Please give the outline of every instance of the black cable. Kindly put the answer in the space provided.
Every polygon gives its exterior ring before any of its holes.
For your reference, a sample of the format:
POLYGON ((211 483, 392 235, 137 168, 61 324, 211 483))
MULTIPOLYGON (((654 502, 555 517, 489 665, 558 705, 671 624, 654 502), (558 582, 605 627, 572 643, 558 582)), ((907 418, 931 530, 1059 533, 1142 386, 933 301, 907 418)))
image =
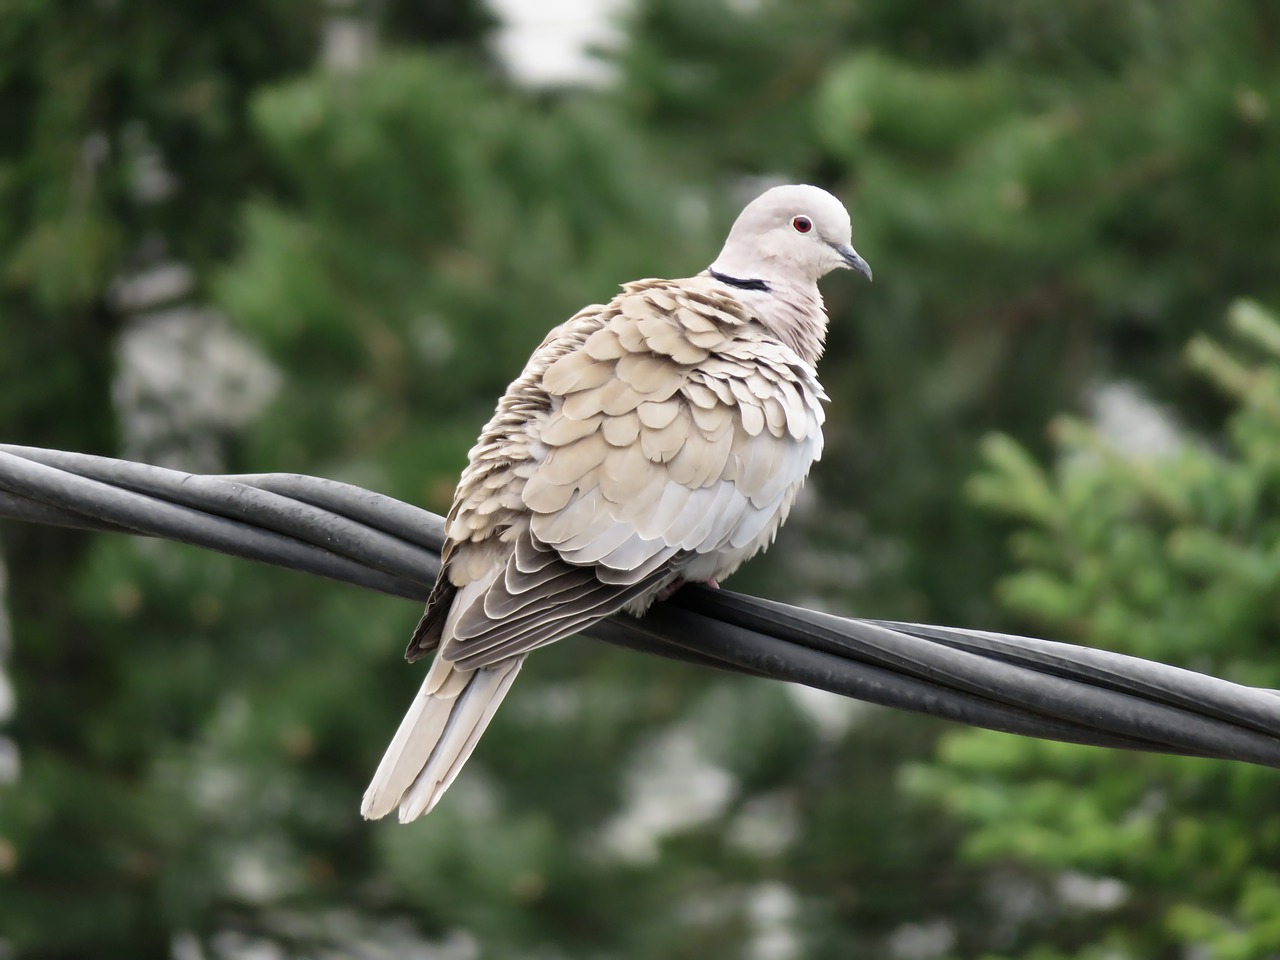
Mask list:
MULTIPOLYGON (((693 664, 800 683, 862 700, 1016 734, 1109 747, 1239 760, 1280 768, 1280 695, 1122 654, 1030 638, 922 624, 848 619, 724 591, 687 588, 643 618, 614 617, 585 632, 596 639, 693 664)), ((76 528, 163 537, 416 600, 424 600, 438 569, 444 520, 421 509, 348 484, 303 475, 196 476, 149 465, 45 449, 0 445, 0 517, 76 528)))
MULTIPOLYGON (((1098 718, 1106 717, 1106 731, 1139 742, 1160 744, 1162 748, 1209 756, 1228 756, 1268 765, 1280 741, 1250 724, 1227 720, 1250 689, 1215 680, 1220 689, 1212 691, 1202 684, 1200 701, 1183 694, 1172 667, 1114 654, 1115 664, 1128 672, 1128 689, 1096 685, 1097 675, 1084 657, 1072 676, 1040 669, 1031 656, 1018 663, 983 655, 981 645, 966 649, 870 621, 846 619, 752 597, 721 597, 717 591, 708 591, 695 602, 719 621, 749 630, 767 623, 769 634, 816 650, 857 659, 901 675, 939 684, 953 691, 1088 729, 1097 729, 1098 718), (1166 673, 1166 691, 1172 684, 1176 697, 1155 697, 1157 688, 1146 680, 1152 672, 1166 673)), ((1280 699, 1268 692, 1251 691, 1272 701, 1272 724, 1280 722, 1280 699)), ((1177 671, 1186 679, 1200 676, 1188 671, 1177 671)), ((1087 654, 1086 648, 1069 648, 1087 654)))
POLYGON ((1049 641, 972 630, 888 621, 867 621, 919 637, 1010 662, 1024 664, 1042 673, 1085 680, 1100 687, 1142 695, 1234 723, 1245 724, 1272 736, 1280 736, 1279 691, 1249 687, 1169 665, 1128 657, 1114 652, 1049 641))
POLYGON ((371 545, 361 537, 359 524, 296 501, 268 499, 278 496, 220 478, 198 477, 147 465, 7 445, 0 447, 0 486, 28 501, 35 500, 66 512, 77 526, 92 527, 94 521, 104 521, 111 531, 127 530, 162 537, 415 599, 425 598, 430 580, 423 572, 430 562, 426 558, 417 578, 409 580, 387 573, 385 564, 370 566, 371 545))
POLYGON ((770 634, 733 626, 668 605, 656 607, 637 623, 637 630, 647 637, 647 645, 636 645, 637 649, 651 649, 656 642, 671 641, 701 655, 717 657, 712 665, 739 669, 762 676, 794 682, 884 706, 899 708, 1005 732, 1090 745, 1157 752, 1201 754, 1145 739, 1113 734, 1107 730, 1061 721, 849 658, 799 643, 779 650, 778 639, 770 634))

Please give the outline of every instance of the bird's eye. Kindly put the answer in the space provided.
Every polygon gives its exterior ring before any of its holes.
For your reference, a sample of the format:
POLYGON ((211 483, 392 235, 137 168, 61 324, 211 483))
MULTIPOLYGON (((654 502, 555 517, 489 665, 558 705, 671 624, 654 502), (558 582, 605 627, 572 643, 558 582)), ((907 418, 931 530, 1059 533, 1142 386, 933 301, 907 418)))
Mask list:
POLYGON ((792 221, 792 225, 795 230, 800 233, 808 233, 812 228, 812 223, 809 218, 802 216, 797 216, 792 221))

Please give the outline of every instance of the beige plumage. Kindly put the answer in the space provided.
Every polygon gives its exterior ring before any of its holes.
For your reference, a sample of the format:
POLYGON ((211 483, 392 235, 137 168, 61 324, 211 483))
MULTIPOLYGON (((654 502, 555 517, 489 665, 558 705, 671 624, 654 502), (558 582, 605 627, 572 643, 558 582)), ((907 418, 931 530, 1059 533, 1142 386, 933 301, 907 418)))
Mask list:
POLYGON ((837 199, 814 186, 786 186, 768 191, 742 211, 714 265, 692 279, 635 281, 607 304, 588 307, 550 333, 506 393, 471 453, 448 518, 442 570, 406 655, 413 661, 436 650, 434 663, 365 794, 363 814, 380 818, 399 805, 401 821, 412 820, 433 808, 467 759, 529 652, 621 610, 641 614, 659 594, 684 582, 718 582, 773 540, 822 445, 823 393, 814 369, 825 339, 826 318, 815 282, 832 269, 851 266, 870 278, 870 270, 850 245, 849 217, 837 199))

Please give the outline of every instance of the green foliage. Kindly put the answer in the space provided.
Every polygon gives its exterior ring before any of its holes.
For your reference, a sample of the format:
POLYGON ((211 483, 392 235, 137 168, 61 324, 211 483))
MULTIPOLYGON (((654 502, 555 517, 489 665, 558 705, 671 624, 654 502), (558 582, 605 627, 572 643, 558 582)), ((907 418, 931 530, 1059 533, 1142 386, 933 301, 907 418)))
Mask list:
MULTIPOLYGON (((1274 9, 1262 3, 1214 7, 1192 2, 1058 3, 918 2, 729 4, 653 0, 637 5, 625 54, 627 105, 695 169, 812 178, 852 200, 856 245, 878 272, 872 289, 837 282, 827 285, 833 324, 823 373, 833 400, 828 465, 816 478, 829 500, 857 511, 830 540, 837 550, 851 542, 869 563, 856 599, 862 611, 980 623, 997 617, 984 601, 1001 565, 988 523, 954 495, 975 466, 975 442, 993 423, 1042 451, 1041 427, 1055 412, 1076 404, 1083 382, 1118 371, 1142 381, 1162 400, 1194 390, 1175 361, 1181 345, 1240 290, 1265 300, 1280 296, 1274 264, 1280 256, 1280 157, 1274 104, 1280 101, 1280 72, 1266 38, 1276 26, 1274 9)), ((1197 404, 1196 424, 1210 429, 1221 407, 1197 404)), ((846 603, 847 583, 836 580, 829 590, 846 603)))
MULTIPOLYGON (((481 45, 492 20, 477 2, 317 5, 289 0, 249 8, 106 3, 84 7, 25 0, 0 22, 0 432, 5 440, 110 452, 116 427, 109 389, 123 310, 108 290, 121 275, 172 256, 277 366, 283 385, 272 405, 232 443, 228 470, 297 470, 347 479, 440 511, 494 398, 551 326, 630 279, 700 270, 756 177, 820 182, 850 201, 857 245, 877 270, 873 288, 839 276, 824 287, 833 322, 822 374, 831 396, 827 454, 779 545, 732 586, 858 612, 985 626, 1028 617, 1047 634, 1117 647, 1256 683, 1276 683, 1258 642, 1274 624, 1275 373, 1197 339, 1195 362, 1246 402, 1222 451, 1219 401, 1177 364, 1179 348, 1241 293, 1280 303, 1277 14, 1269 3, 878 0, 740 3, 639 0, 626 15, 616 80, 598 91, 528 91, 503 78, 481 45), (1126 460, 1077 420, 1059 420, 1054 441, 1073 456, 1046 472, 1043 424, 1096 383, 1119 374, 1184 412, 1202 440, 1157 463, 1126 460), (332 16, 377 35, 366 62, 340 73, 316 67, 318 37, 332 16), (1019 521, 1016 573, 990 598, 1006 562, 991 503, 1019 521), (177 188, 142 197, 138 175, 158 157, 177 188)), ((169 545, 5 529, 12 578, 23 777, 0 801, 0 938, 20 956, 232 955, 260 940, 287 956, 409 954, 473 937, 482 956, 690 957, 797 956, 1154 957, 1195 941, 1236 957, 1274 941, 1270 773, 982 736, 949 737, 932 767, 938 727, 915 718, 809 702, 780 687, 719 677, 573 640, 535 657, 444 805, 413 827, 358 821, 358 796, 422 674, 399 660, 413 606, 169 545), (1060 897, 1062 876, 1120 876, 1130 898, 1100 915, 1060 897)), ((1239 306, 1234 321, 1267 351, 1280 337, 1261 309, 1239 306)))
POLYGON ((568 317, 588 297, 609 298, 623 276, 668 273, 688 262, 702 229, 673 233, 680 192, 660 189, 661 166, 651 159, 635 131, 588 101, 537 109, 453 59, 406 53, 384 56, 357 75, 315 76, 270 89, 257 102, 255 116, 297 196, 291 205, 257 201, 246 209, 243 252, 219 283, 220 301, 296 380, 255 440, 265 466, 341 469, 343 458, 382 462, 391 472, 377 481, 386 491, 446 509, 461 457, 491 405, 556 318, 568 317), (421 418, 431 427, 406 435, 406 426, 421 418))
MULTIPOLYGON (((1045 470, 1008 437, 991 437, 985 445, 986 467, 969 488, 974 499, 1018 522, 1014 546, 1022 568, 1000 584, 1003 601, 1043 633, 1190 667, 1255 686, 1280 687, 1271 641, 1280 625, 1280 498, 1280 324, 1255 303, 1239 302, 1230 313, 1231 327, 1255 356, 1247 358, 1201 336, 1186 352, 1193 366, 1229 396, 1236 408, 1228 423, 1229 448, 1217 448, 1188 433, 1171 452, 1141 455, 1075 419, 1058 421, 1055 467, 1045 470)), ((1129 956, 1172 956, 1194 947, 1215 957, 1264 958, 1280 949, 1275 871, 1280 863, 1280 777, 1273 771, 1243 765, 1125 754, 974 732, 946 737, 939 766, 918 766, 907 776, 911 789, 936 799, 972 824, 964 848, 976 860, 1013 858, 1048 877, 1061 870, 1120 879, 1128 891, 1123 903, 1093 919, 1087 940, 1129 956)))

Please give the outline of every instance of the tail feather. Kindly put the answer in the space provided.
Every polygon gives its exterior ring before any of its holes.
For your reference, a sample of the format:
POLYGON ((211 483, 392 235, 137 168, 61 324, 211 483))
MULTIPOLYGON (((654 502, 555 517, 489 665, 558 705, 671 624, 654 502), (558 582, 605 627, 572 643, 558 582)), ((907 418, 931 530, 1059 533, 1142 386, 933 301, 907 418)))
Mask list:
POLYGON ((430 812, 454 780, 471 754, 516 677, 525 659, 523 655, 472 672, 465 691, 455 702, 444 731, 426 766, 401 801, 399 817, 401 822, 408 822, 430 812))
POLYGON ((520 655, 477 670, 460 670, 439 654, 385 754, 364 797, 361 814, 368 819, 382 818, 399 804, 401 822, 407 822, 430 811, 460 771, 518 673, 525 657, 520 655))

